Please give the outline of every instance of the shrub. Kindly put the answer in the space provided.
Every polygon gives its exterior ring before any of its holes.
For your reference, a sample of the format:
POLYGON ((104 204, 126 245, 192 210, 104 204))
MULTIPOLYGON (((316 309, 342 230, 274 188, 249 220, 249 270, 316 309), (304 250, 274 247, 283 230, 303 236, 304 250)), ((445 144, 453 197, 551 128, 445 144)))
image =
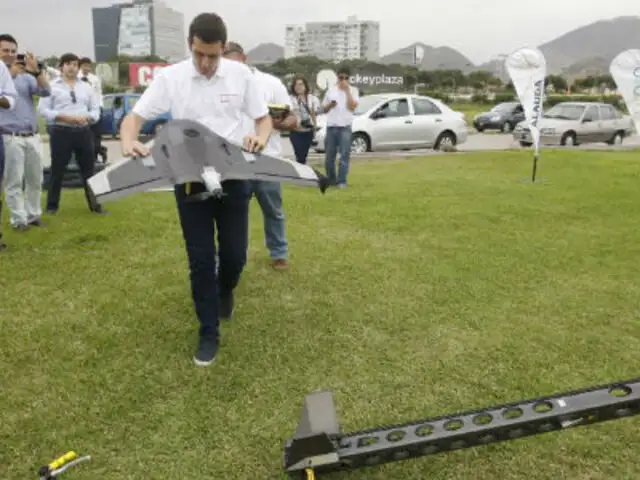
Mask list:
POLYGON ((471 98, 471 103, 478 104, 488 104, 492 103, 486 94, 475 93, 471 98))
POLYGON ((503 93, 496 93, 495 97, 494 98, 494 103, 498 104, 499 103, 516 101, 516 97, 515 93, 505 92, 501 92, 503 93))
POLYGON ((453 101, 451 97, 445 93, 436 91, 427 90, 423 90, 418 93, 421 95, 426 96, 437 99, 446 104, 453 103, 453 101))

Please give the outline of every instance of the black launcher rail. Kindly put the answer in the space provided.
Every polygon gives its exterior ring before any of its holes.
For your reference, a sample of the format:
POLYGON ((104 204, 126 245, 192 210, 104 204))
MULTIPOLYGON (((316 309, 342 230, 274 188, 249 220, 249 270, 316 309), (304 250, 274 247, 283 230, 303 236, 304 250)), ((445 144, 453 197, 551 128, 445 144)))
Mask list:
POLYGON ((284 469, 293 478, 315 478, 315 475, 332 471, 349 470, 494 443, 628 417, 640 414, 640 378, 631 380, 475 410, 432 418, 400 425, 385 426, 344 434, 340 432, 332 393, 327 391, 316 392, 306 396, 301 420, 295 435, 284 444, 284 469))

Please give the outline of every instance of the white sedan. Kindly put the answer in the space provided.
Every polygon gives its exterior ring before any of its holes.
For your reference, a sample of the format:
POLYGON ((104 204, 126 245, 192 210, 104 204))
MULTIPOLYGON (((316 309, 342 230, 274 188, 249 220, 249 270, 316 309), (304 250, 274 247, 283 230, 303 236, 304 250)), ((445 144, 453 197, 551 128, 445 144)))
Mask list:
MULTIPOLYGON (((351 150, 355 153, 362 153, 372 151, 422 149, 427 148, 440 149, 445 146, 454 146, 466 142, 468 135, 468 128, 463 113, 453 110, 439 100, 429 97, 410 94, 375 94, 362 97, 355 111, 355 116, 352 126, 352 139, 351 150)), ((313 146, 317 152, 325 152, 326 124, 326 116, 322 115, 318 117, 318 129, 316 133, 313 146)))

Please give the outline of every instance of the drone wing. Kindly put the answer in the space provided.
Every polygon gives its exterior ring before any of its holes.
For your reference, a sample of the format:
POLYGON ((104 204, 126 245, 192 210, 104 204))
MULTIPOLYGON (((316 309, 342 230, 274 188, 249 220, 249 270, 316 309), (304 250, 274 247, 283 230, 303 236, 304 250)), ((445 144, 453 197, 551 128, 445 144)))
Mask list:
POLYGON ((202 181, 202 173, 205 167, 213 167, 223 180, 261 180, 319 187, 323 193, 329 184, 327 178, 309 166, 296 163, 290 160, 262 153, 249 153, 240 146, 219 135, 200 122, 182 119, 169 121, 156 137, 152 152, 154 158, 163 157, 163 161, 169 163, 173 172, 173 182, 177 184, 194 181, 202 181))
POLYGON ((100 172, 88 179, 88 185, 99 203, 120 198, 145 191, 171 188, 173 184, 167 174, 166 168, 163 164, 158 165, 152 156, 142 157, 124 158, 108 166, 100 172))

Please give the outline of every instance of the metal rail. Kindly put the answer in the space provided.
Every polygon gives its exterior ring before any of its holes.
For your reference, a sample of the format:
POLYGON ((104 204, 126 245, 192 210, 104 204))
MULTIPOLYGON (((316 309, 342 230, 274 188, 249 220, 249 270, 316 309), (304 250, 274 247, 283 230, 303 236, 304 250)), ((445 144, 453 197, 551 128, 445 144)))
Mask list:
POLYGON ((331 471, 347 470, 473 447, 628 417, 640 414, 640 378, 596 387, 448 415, 400 425, 385 426, 344 434, 340 433, 332 392, 315 392, 306 397, 301 421, 294 437, 285 443, 284 456, 284 470, 296 478, 307 478, 305 472, 312 468, 315 474, 331 471))

